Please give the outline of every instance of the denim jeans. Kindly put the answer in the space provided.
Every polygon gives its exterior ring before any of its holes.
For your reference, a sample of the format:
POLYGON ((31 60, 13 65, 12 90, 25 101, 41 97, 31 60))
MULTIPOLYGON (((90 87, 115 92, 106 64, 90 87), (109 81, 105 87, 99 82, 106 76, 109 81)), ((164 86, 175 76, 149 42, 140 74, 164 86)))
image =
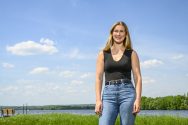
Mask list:
POLYGON ((135 99, 135 89, 131 81, 129 82, 131 83, 125 83, 114 85, 106 85, 103 90, 102 99, 102 103, 103 110, 102 108, 102 113, 99 119, 99 125, 114 125, 118 114, 120 115, 120 121, 121 125, 134 125, 135 118, 136 116, 132 113, 133 111, 133 106, 135 99))

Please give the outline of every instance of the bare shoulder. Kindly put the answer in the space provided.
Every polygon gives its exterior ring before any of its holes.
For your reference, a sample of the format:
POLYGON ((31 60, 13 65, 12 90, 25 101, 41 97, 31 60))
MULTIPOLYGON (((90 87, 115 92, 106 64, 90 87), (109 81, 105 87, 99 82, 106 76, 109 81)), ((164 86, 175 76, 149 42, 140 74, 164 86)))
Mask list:
POLYGON ((132 50, 132 55, 131 55, 134 59, 134 57, 138 57, 138 55, 136 51, 134 50, 132 50))
POLYGON ((131 59, 134 61, 132 62, 136 61, 139 61, 139 58, 137 53, 134 49, 132 52, 131 59))
POLYGON ((103 56, 103 50, 100 50, 98 55, 101 56, 103 56))
POLYGON ((98 57, 99 58, 103 59, 104 57, 104 53, 102 49, 100 52, 99 50, 98 57))
POLYGON ((98 60, 103 60, 104 58, 104 53, 102 49, 100 52, 99 50, 98 56, 98 60))

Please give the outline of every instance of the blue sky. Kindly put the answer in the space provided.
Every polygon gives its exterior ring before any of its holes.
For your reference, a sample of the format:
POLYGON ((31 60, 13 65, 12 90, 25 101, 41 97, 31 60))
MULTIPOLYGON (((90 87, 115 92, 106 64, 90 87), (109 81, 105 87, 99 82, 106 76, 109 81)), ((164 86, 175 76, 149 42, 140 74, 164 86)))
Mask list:
POLYGON ((95 67, 97 54, 104 46, 108 37, 110 28, 116 21, 123 21, 128 25, 133 44, 133 47, 138 54, 140 59, 143 82, 143 96, 152 97, 183 94, 188 92, 188 66, 188 37, 187 33, 188 25, 188 2, 185 0, 177 1, 179 0, 144 0, 140 1, 126 0, 119 0, 113 1, 105 0, 101 1, 71 0, 35 0, 29 1, 19 0, 15 1, 7 0, 0 0, 0 7, 0 75, 0 105, 23 105, 21 104, 36 105, 63 104, 88 104, 95 103, 95 93, 94 89, 95 83, 95 67))

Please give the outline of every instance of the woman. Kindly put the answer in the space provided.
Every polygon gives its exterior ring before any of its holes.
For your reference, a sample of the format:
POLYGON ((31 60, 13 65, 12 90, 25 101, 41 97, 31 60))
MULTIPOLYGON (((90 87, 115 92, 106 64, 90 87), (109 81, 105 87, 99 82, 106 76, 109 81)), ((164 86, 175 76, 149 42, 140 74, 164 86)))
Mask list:
POLYGON ((120 119, 121 125, 134 125, 136 115, 140 110, 141 99, 142 83, 139 60, 138 56, 135 50, 132 49, 131 41, 129 33, 128 28, 124 22, 117 22, 112 26, 108 40, 106 45, 103 51, 99 52, 96 68, 96 100, 95 113, 100 116, 99 121, 99 125, 114 125, 118 114, 120 115, 120 119), (103 90, 102 99, 101 98, 101 94, 103 79, 103 74, 105 74, 105 86, 103 90), (135 86, 133 86, 131 79, 131 72, 132 70, 135 86))

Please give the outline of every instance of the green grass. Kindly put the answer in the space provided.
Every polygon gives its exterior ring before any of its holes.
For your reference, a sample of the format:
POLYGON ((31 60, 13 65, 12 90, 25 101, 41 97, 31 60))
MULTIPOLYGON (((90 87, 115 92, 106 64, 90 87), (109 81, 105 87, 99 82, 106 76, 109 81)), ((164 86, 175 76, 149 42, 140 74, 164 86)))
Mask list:
MULTIPOLYGON (((83 115, 65 114, 41 114, 39 115, 18 115, 10 117, 2 118, 0 118, 0 125, 98 125, 98 117, 94 115, 83 115)), ((188 125, 188 118, 175 117, 169 116, 139 116, 136 118, 136 122, 135 125, 188 125)), ((116 125, 120 125, 119 117, 116 122, 116 125)))
POLYGON ((188 125, 188 118, 177 117, 173 116, 140 116, 136 118, 136 124, 134 125, 188 125))

